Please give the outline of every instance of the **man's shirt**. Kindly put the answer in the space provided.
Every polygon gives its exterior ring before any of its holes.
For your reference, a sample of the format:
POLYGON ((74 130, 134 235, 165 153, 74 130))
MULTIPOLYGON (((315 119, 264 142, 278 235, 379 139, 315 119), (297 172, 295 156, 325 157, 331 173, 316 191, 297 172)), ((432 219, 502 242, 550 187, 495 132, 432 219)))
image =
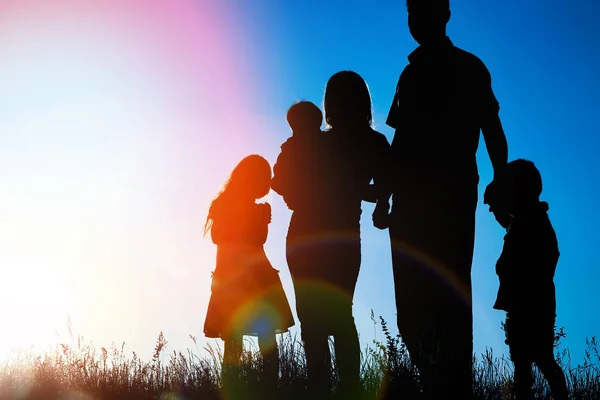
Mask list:
POLYGON ((484 63, 474 55, 458 48, 447 38, 443 45, 435 49, 417 48, 408 58, 410 63, 405 67, 398 81, 396 92, 386 123, 396 130, 391 147, 393 167, 395 171, 399 169, 427 174, 431 172, 434 176, 445 175, 462 182, 478 182, 476 156, 481 128, 486 120, 496 116, 499 111, 499 105, 491 86, 491 77, 484 63))

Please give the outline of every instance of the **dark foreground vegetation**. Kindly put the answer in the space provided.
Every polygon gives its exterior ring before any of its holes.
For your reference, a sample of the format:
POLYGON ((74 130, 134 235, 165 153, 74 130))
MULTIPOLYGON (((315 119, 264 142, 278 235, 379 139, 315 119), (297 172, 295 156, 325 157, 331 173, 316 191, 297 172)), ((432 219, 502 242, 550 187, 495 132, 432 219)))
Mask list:
MULTIPOLYGON (((111 399, 205 399, 264 398, 299 399, 311 398, 305 390, 306 376, 301 342, 288 335, 282 339, 280 347, 280 383, 276 391, 265 395, 260 385, 261 360, 259 354, 251 349, 245 352, 242 359, 239 387, 222 390, 220 367, 222 354, 219 348, 207 348, 209 357, 200 357, 192 352, 168 352, 167 343, 161 332, 158 338, 153 357, 150 361, 141 360, 136 354, 125 355, 124 346, 98 349, 91 346, 73 346, 61 345, 54 353, 41 355, 24 355, 6 362, 0 373, 0 400, 62 399, 66 400, 111 399)), ((380 319, 386 341, 376 342, 363 352, 362 379, 364 390, 357 398, 364 399, 383 399, 390 382, 405 389, 407 399, 415 398, 418 391, 418 375, 411 364, 408 354, 400 339, 391 335, 385 321, 380 319)), ((586 341, 586 350, 583 365, 572 366, 568 350, 560 348, 560 340, 564 335, 560 329, 557 335, 556 351, 559 361, 565 372, 573 399, 600 399, 599 349, 595 337, 586 341)), ((509 359, 494 356, 491 350, 475 358, 474 375, 474 388, 476 399, 511 399, 512 367, 509 359)), ((550 393, 544 380, 536 371, 535 388, 539 399, 551 399, 550 393)), ((332 370, 334 383, 337 378, 332 370)))

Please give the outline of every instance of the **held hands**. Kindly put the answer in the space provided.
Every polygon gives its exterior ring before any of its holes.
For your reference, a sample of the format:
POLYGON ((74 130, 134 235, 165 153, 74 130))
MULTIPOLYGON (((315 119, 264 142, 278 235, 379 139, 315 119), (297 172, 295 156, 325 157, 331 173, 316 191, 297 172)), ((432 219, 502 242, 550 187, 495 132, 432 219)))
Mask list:
POLYGON ((385 201, 386 202, 377 202, 376 206, 372 215, 373 224, 377 228, 382 230, 388 228, 390 224, 389 206, 389 202, 385 201))
POLYGON ((511 222, 511 217, 509 213, 506 209, 505 195, 499 183, 499 179, 495 178, 486 188, 484 194, 484 204, 488 205, 489 209, 489 212, 493 214, 496 220, 503 228, 508 229, 511 222))

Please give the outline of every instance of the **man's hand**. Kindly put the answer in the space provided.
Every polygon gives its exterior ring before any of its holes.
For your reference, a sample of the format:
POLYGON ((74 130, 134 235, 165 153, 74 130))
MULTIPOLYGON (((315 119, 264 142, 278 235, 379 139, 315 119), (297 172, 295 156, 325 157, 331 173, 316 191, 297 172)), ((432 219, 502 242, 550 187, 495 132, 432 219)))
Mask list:
POLYGON ((388 202, 378 202, 372 215, 373 224, 377 228, 382 230, 388 228, 390 223, 389 207, 390 207, 388 202))

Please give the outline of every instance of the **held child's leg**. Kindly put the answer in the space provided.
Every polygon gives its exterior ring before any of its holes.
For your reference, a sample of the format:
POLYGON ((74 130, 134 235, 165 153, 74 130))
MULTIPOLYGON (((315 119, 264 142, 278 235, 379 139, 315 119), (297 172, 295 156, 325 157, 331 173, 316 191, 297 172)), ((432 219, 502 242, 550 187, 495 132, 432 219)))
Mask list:
POLYGON ((258 342, 263 361, 263 379, 270 387, 275 388, 277 387, 279 372, 279 356, 275 333, 271 333, 258 336, 258 342))

